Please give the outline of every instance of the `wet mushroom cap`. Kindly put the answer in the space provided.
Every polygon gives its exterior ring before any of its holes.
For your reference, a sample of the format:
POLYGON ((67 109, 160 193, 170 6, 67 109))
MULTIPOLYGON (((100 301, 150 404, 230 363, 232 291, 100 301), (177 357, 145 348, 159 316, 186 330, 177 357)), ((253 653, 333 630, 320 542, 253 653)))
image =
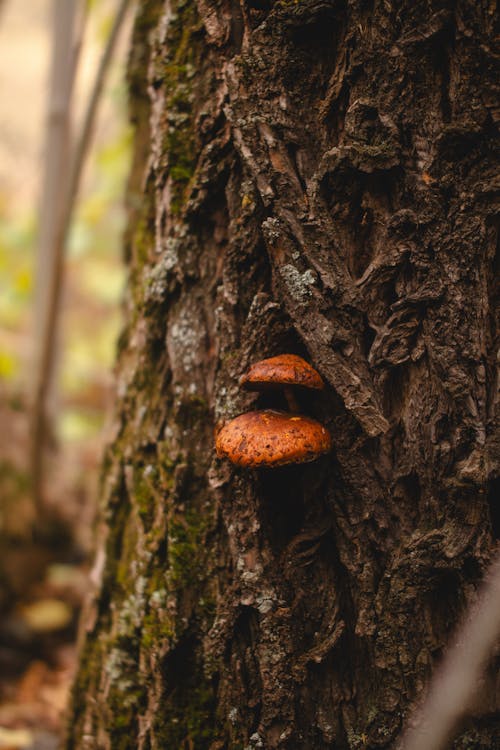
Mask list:
POLYGON ((292 354, 283 354, 254 363, 250 368, 240 379, 239 385, 249 390, 261 390, 282 385, 292 385, 319 390, 324 388, 324 384, 322 378, 314 368, 300 356, 292 354))
POLYGON ((262 410, 244 413, 226 424, 218 433, 216 439, 216 449, 219 457, 227 457, 235 464, 246 467, 272 467, 295 463, 311 462, 331 449, 331 437, 325 427, 318 422, 306 416, 271 410, 262 410))

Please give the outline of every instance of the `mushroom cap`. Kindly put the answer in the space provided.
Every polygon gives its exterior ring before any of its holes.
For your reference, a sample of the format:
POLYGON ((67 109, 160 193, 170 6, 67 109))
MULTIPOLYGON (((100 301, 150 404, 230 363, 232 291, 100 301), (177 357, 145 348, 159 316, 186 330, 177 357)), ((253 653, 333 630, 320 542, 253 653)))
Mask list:
POLYGON ((311 462, 331 449, 331 436, 324 426, 310 417, 273 410, 260 410, 242 414, 224 425, 216 436, 216 448, 218 457, 226 457, 235 464, 246 467, 272 467, 295 463, 311 462))
POLYGON ((241 377, 239 382, 240 386, 250 390, 262 390, 283 385, 290 385, 319 390, 325 387, 322 378, 314 368, 300 356, 293 354, 284 354, 262 360, 252 365, 246 373, 241 377))

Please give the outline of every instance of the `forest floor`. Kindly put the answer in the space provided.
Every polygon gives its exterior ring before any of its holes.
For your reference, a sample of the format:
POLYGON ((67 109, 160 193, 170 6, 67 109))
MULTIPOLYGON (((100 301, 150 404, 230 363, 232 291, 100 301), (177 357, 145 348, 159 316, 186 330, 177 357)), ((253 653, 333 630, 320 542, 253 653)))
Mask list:
POLYGON ((71 461, 69 451, 65 453, 66 469, 49 485, 49 504, 42 513, 34 513, 25 465, 28 437, 27 412, 0 388, 0 481, 1 503, 0 546, 0 750, 57 750, 64 732, 65 716, 77 660, 76 639, 79 613, 89 587, 88 576, 91 522, 94 504, 90 484, 95 484, 98 463, 99 441, 94 441, 94 456, 86 452, 87 488, 81 483, 81 461, 71 461))

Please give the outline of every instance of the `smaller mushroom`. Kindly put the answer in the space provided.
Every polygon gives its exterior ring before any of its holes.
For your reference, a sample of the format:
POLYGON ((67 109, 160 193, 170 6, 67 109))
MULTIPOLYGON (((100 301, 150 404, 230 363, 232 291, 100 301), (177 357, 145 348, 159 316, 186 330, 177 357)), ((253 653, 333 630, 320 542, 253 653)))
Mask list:
POLYGON ((321 390, 324 386, 323 380, 317 371, 303 358, 294 354, 282 354, 255 363, 250 368, 239 380, 240 386, 248 390, 262 391, 274 388, 283 387, 290 410, 294 412, 298 412, 298 406, 291 386, 297 386, 308 389, 321 390))
POLYGON ((233 463, 241 466, 254 468, 265 467, 275 467, 295 463, 303 463, 313 461, 331 449, 331 437, 325 427, 315 420, 306 416, 271 410, 263 410, 244 413, 227 423, 218 433, 216 439, 216 448, 218 457, 226 457, 233 463))

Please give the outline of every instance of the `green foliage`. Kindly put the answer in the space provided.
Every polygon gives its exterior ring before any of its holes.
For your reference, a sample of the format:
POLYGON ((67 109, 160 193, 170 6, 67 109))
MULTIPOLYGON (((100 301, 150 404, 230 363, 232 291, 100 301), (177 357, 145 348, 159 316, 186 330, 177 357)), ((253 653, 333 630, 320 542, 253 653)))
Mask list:
POLYGON ((29 251, 34 235, 34 225, 33 216, 27 213, 14 222, 10 220, 8 209, 4 206, 4 211, 0 211, 0 380, 11 381, 18 378, 22 371, 22 354, 18 347, 22 345, 22 335, 26 326, 28 307, 31 301, 33 282, 32 260, 29 251), (10 334, 2 336, 2 329, 10 334))
POLYGON ((8 213, 0 214, 0 277, 2 281, 2 292, 0 296, 0 326, 15 330, 21 323, 26 313, 26 306, 31 297, 33 282, 33 272, 31 256, 29 250, 34 238, 34 225, 33 216, 28 214, 22 216, 16 221, 11 221, 8 213))

